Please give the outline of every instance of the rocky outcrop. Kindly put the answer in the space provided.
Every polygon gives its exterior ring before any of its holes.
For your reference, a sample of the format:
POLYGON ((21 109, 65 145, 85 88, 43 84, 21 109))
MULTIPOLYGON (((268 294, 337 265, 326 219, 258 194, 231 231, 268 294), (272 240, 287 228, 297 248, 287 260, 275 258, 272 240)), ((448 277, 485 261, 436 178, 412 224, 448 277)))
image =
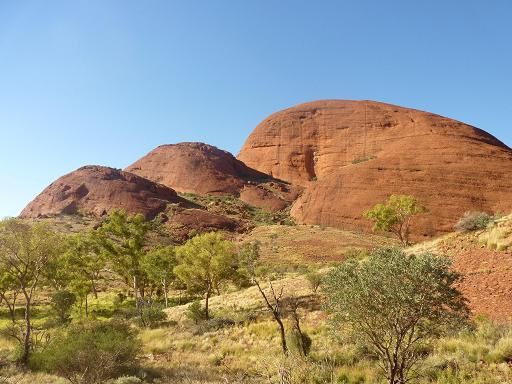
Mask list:
POLYGON ((66 214, 70 215, 103 216, 113 209, 123 209, 129 213, 142 213, 148 218, 152 218, 159 213, 165 210, 168 203, 177 203, 181 201, 174 190, 131 173, 111 168, 100 166, 85 166, 58 179, 41 192, 19 215, 23 218, 33 218, 66 214))
POLYGON ((248 167, 228 152, 219 149, 213 146, 201 143, 181 143, 170 145, 161 145, 131 165, 126 168, 126 170, 185 193, 192 193, 201 195, 212 194, 228 194, 238 196, 244 201, 255 206, 273 211, 282 209, 289 205, 297 196, 297 189, 276 180, 263 173, 248 167), (265 187, 270 184, 270 188, 265 187))
POLYGON ((213 231, 240 232, 246 229, 246 228, 242 222, 231 217, 215 213, 213 213, 203 209, 180 209, 173 213, 165 222, 166 226, 171 232, 174 238, 179 241, 183 241, 197 234, 213 231))
POLYGON ((282 180, 301 185, 305 191, 292 207, 292 214, 298 222, 343 227, 369 228, 371 224, 362 218, 363 212, 392 194, 408 194, 416 196, 429 211, 418 219, 413 230, 416 236, 428 236, 451 230, 455 221, 467 210, 496 211, 512 210, 512 150, 492 136, 477 128, 438 115, 388 104, 366 101, 327 100, 302 104, 271 115, 257 126, 244 145, 238 157, 248 166, 282 180))
POLYGON ((127 171, 171 187, 179 192, 188 192, 198 194, 237 194, 247 180, 265 179, 267 176, 248 167, 229 153, 212 146, 201 143, 178 143, 180 144, 161 145, 125 169, 127 171))

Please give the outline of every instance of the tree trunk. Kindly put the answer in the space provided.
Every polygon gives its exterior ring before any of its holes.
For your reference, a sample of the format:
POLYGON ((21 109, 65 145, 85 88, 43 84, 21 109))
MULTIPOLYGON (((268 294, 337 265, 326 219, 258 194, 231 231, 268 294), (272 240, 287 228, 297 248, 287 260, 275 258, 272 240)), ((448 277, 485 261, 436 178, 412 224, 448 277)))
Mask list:
POLYGON ((91 279, 91 283, 93 292, 95 299, 98 299, 98 294, 96 286, 95 281, 94 279, 91 279))
POLYGON ((165 307, 168 308, 168 296, 166 280, 164 278, 163 283, 164 297, 165 303, 165 307))
POLYGON ((298 343, 299 354, 303 357, 306 357, 307 353, 304 343, 303 335, 302 331, 300 327, 300 320, 299 316, 297 312, 297 308, 293 308, 292 313, 293 326, 294 332, 296 332, 298 339, 297 341, 298 343))
POLYGON ((30 320, 31 314, 30 315, 31 307, 31 299, 27 293, 24 293, 26 301, 25 310, 25 324, 26 328, 25 333, 23 340, 23 351, 21 356, 20 361, 23 365, 27 365, 30 351, 31 329, 31 318, 30 320))
POLYGON ((210 293, 211 295, 210 289, 208 289, 205 296, 205 316, 206 320, 209 320, 209 301, 210 293))
POLYGON ((88 294, 86 294, 85 297, 85 310, 86 318, 88 318, 88 294))
POLYGON ((279 317, 275 316, 275 319, 278 324, 279 324, 280 332, 281 343, 283 352, 286 356, 288 353, 288 349, 286 341, 286 337, 284 325, 282 321, 279 317))
POLYGON ((138 309, 139 307, 138 296, 137 279, 135 275, 133 277, 133 288, 135 303, 136 308, 138 309))

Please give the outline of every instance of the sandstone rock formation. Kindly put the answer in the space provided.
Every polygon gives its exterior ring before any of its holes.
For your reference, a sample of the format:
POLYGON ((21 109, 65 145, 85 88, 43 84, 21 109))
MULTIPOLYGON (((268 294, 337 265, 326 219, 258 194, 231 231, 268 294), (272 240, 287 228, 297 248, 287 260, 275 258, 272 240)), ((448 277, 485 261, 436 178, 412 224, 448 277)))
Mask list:
POLYGON ((305 191, 292 207, 292 214, 299 223, 309 223, 352 228, 369 228, 371 224, 362 218, 363 212, 392 194, 409 194, 417 196, 429 211, 419 218, 413 230, 416 236, 428 236, 451 230, 454 223, 466 210, 497 211, 510 211, 512 207, 512 150, 492 136, 481 130, 454 120, 429 113, 382 103, 366 101, 324 100, 303 104, 273 114, 257 126, 244 145, 238 158, 250 167, 279 179, 303 186, 305 191))
POLYGON ((134 174, 111 168, 99 166, 84 166, 58 179, 41 192, 21 213, 19 217, 32 218, 65 214, 77 214, 93 216, 101 216, 113 209, 123 209, 130 213, 143 213, 147 218, 151 218, 163 211, 168 203, 176 203, 181 201, 174 190, 165 186, 158 184, 134 174))
POLYGON ((223 215, 210 212, 206 210, 198 209, 184 209, 178 211, 171 215, 165 224, 172 230, 175 236, 181 241, 185 240, 195 234, 213 231, 219 231, 236 232, 241 231, 244 227, 242 223, 230 217, 223 215))
POLYGON ((274 211, 282 209, 289 205, 297 196, 297 189, 273 179, 267 175, 248 167, 228 152, 219 149, 213 146, 201 143, 178 143, 180 144, 164 145, 158 147, 131 165, 126 168, 126 170, 167 186, 181 192, 187 192, 201 195, 210 194, 228 194, 239 196, 243 200, 252 205, 274 211))

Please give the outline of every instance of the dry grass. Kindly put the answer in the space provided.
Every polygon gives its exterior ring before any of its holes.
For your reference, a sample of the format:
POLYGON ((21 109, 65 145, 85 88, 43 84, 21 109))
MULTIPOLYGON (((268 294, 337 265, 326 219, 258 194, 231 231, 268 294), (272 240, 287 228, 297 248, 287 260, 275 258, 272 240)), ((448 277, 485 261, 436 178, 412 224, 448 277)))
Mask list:
POLYGON ((343 261, 348 250, 356 248, 369 249, 396 244, 396 240, 381 236, 342 230, 334 228, 308 225, 285 226, 277 225, 255 227, 249 234, 243 236, 240 240, 244 242, 258 240, 261 244, 261 250, 262 260, 268 263, 319 263, 343 261))
POLYGON ((484 231, 478 238, 480 243, 484 244, 487 248, 499 251, 503 251, 507 250, 512 249, 512 214, 500 219, 496 221, 496 224, 492 227, 484 231))

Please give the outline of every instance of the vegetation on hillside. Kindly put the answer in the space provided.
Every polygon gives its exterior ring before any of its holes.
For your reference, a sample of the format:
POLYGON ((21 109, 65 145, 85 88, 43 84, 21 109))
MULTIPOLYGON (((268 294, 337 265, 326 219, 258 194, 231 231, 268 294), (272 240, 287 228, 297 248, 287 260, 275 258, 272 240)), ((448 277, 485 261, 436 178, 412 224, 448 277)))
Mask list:
POLYGON ((320 227, 260 227, 239 242, 214 232, 196 235, 184 243, 176 244, 165 234, 158 219, 149 223, 141 216, 114 211, 95 227, 75 233, 58 233, 44 223, 30 223, 14 219, 0 222, 0 363, 0 376, 5 383, 37 382, 42 383, 333 383, 503 383, 511 380, 512 328, 482 319, 470 320, 464 298, 457 289, 461 276, 454 272, 448 258, 418 251, 407 254, 397 248, 382 247, 393 243, 367 235, 348 234, 320 227), (310 257, 321 248, 306 245, 306 230, 315 235, 309 242, 319 242, 335 256, 310 257))
POLYGON ((391 232, 397 237, 404 246, 409 246, 410 229, 413 216, 422 213, 425 209, 414 196, 404 195, 391 195, 386 202, 377 204, 371 209, 364 213, 366 217, 374 222, 373 230, 380 231, 391 232))

